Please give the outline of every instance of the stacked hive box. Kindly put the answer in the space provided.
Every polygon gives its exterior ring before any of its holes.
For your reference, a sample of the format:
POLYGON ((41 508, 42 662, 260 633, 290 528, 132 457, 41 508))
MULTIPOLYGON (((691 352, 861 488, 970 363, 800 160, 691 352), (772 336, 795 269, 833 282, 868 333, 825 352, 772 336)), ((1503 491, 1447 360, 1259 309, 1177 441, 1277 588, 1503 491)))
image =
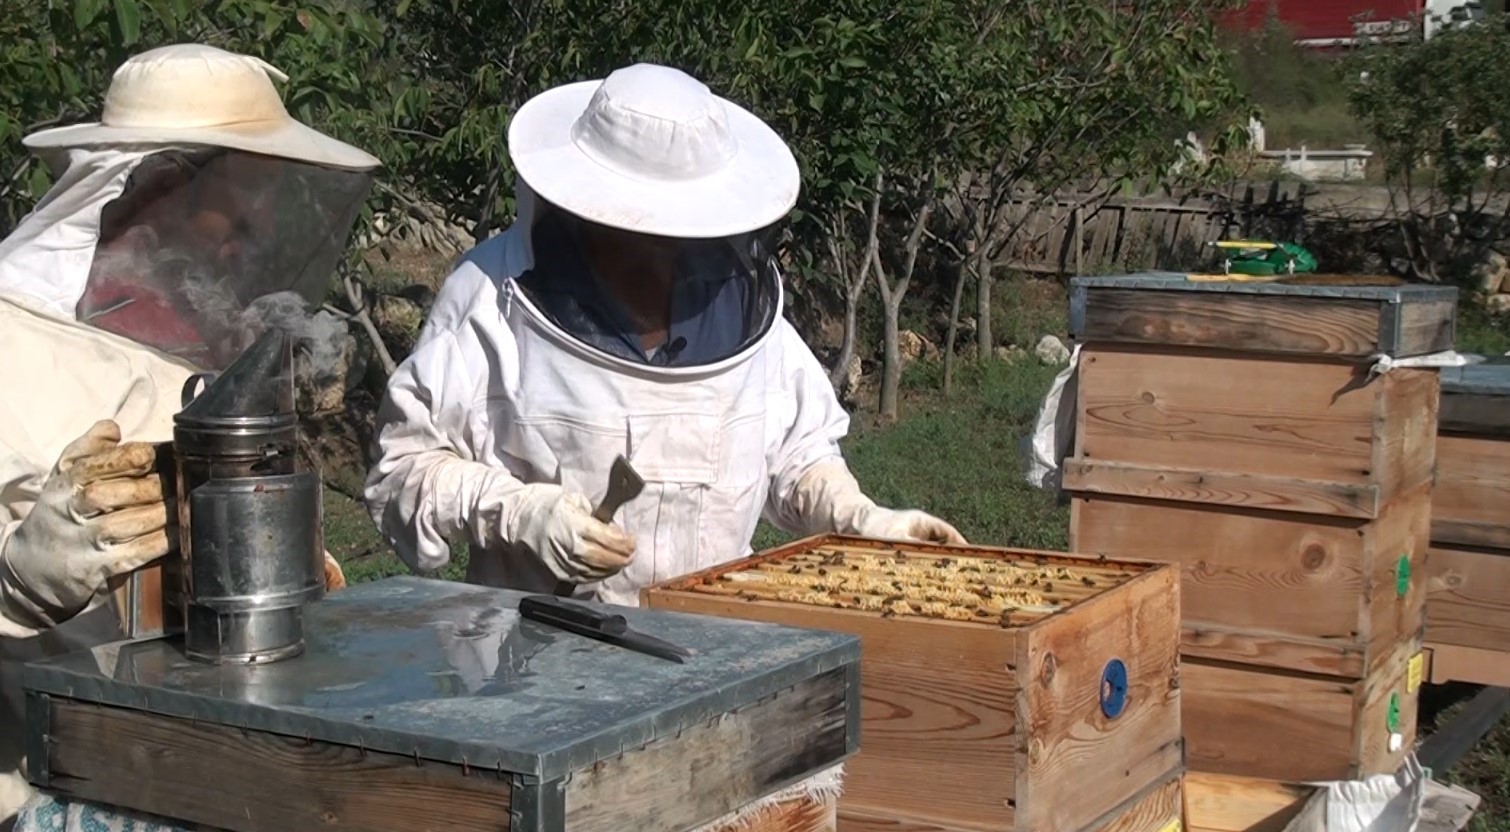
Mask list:
POLYGON ((688 829, 833 832, 835 808, 825 776, 852 754, 858 742, 860 645, 854 636, 640 610, 620 610, 631 628, 682 645, 695 654, 684 665, 519 618, 519 593, 416 578, 393 578, 355 586, 305 608, 307 653, 286 661, 247 667, 191 663, 174 639, 120 643, 36 662, 25 667, 27 764, 30 779, 40 789, 236 832, 314 832, 318 830, 530 832, 680 832, 688 829))
POLYGON ((1177 570, 1166 564, 1077 558, 1001 549, 900 544, 828 535, 809 539, 646 590, 642 599, 648 607, 842 632, 861 636, 861 750, 847 765, 839 812, 840 830, 1052 830, 1056 832, 1159 832, 1180 820, 1182 749, 1179 715, 1177 570))
POLYGON ((1443 370, 1437 448, 1437 480, 1434 494, 1426 619, 1431 681, 1459 681, 1510 687, 1510 363, 1498 362, 1443 370))
POLYGON ((1374 357, 1423 355, 1452 347, 1456 292, 1436 287, 1373 287, 1190 281, 1174 274, 1075 279, 1071 301, 1071 330, 1081 345, 1074 450, 1064 467, 1063 484, 1072 497, 1071 545, 1079 553, 1172 561, 1183 566, 1183 719, 1191 771, 1293 781, 1346 779, 1395 770, 1412 745, 1424 598, 1422 575, 1429 526, 1438 385, 1437 371, 1399 367, 1373 375, 1374 357))

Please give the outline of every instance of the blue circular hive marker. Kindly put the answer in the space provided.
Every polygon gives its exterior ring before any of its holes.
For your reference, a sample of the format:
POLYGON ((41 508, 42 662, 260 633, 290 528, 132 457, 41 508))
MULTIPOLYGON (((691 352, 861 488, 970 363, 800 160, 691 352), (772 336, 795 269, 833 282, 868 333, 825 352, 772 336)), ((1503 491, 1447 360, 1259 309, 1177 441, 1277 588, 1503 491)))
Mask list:
POLYGON ((1125 708, 1128 688, 1128 678, 1126 666, 1122 660, 1114 658, 1108 662, 1103 671, 1100 694, 1100 706, 1103 714, 1110 719, 1118 718, 1125 708))

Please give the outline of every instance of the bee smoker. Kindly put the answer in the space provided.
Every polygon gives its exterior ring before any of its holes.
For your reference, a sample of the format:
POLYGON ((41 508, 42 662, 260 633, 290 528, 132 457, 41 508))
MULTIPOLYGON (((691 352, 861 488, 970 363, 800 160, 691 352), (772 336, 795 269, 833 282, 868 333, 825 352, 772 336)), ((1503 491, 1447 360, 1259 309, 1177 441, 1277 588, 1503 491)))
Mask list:
POLYGON ((324 596, 321 480, 317 473, 299 470, 294 378, 295 337, 283 329, 270 329, 219 375, 203 374, 190 378, 184 389, 185 406, 175 418, 173 452, 176 461, 184 647, 188 658, 209 663, 253 664, 289 659, 304 652, 303 606, 324 596), (192 392, 202 381, 208 385, 196 397, 192 392))

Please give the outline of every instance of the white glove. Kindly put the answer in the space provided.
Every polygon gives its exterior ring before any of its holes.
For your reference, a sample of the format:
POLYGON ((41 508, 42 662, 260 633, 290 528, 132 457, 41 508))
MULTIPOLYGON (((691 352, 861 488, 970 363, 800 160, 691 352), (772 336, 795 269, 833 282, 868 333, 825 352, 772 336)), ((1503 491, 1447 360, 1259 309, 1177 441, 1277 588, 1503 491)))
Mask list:
POLYGON ((854 522, 854 530, 849 533, 864 537, 888 540, 908 540, 933 543, 965 545, 967 540, 951 525, 920 510, 895 510, 874 506, 859 515, 854 522))
POLYGON ((503 529, 503 539, 523 547, 541 560, 559 580, 577 583, 600 580, 619 572, 631 562, 636 548, 636 540, 615 525, 601 523, 592 516, 593 506, 585 495, 566 491, 559 486, 550 484, 528 484, 511 496, 515 502, 514 509, 508 513, 510 528, 503 529))
POLYGON ((813 465, 800 479, 792 494, 792 511, 811 535, 826 532, 892 540, 902 540, 963 545, 967 541, 953 526, 924 512, 916 510, 894 510, 879 506, 864 494, 843 460, 835 457, 813 465))
POLYGON ((149 444, 137 442, 120 444, 120 429, 114 421, 101 421, 64 449, 33 508, 5 542, 0 571, 0 614, 21 627, 38 631, 59 625, 80 613, 112 577, 131 572, 168 553, 176 536, 175 507, 165 498, 162 481, 155 469, 155 449, 149 444))

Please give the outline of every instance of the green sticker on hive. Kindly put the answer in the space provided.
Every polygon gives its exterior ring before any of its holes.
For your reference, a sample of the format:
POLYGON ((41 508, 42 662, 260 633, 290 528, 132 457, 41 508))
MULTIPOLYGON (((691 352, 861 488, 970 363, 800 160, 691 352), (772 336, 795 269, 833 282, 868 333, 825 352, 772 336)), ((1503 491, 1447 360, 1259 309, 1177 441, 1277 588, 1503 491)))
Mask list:
POLYGON ((1399 731, 1400 713, 1400 699, 1398 693, 1392 693, 1389 701, 1386 719, 1387 728, 1390 733, 1395 733, 1399 731))
POLYGON ((1408 592, 1411 568, 1408 554, 1400 556, 1397 564, 1396 577, 1397 579, 1396 583, 1397 597, 1404 598, 1408 592))

